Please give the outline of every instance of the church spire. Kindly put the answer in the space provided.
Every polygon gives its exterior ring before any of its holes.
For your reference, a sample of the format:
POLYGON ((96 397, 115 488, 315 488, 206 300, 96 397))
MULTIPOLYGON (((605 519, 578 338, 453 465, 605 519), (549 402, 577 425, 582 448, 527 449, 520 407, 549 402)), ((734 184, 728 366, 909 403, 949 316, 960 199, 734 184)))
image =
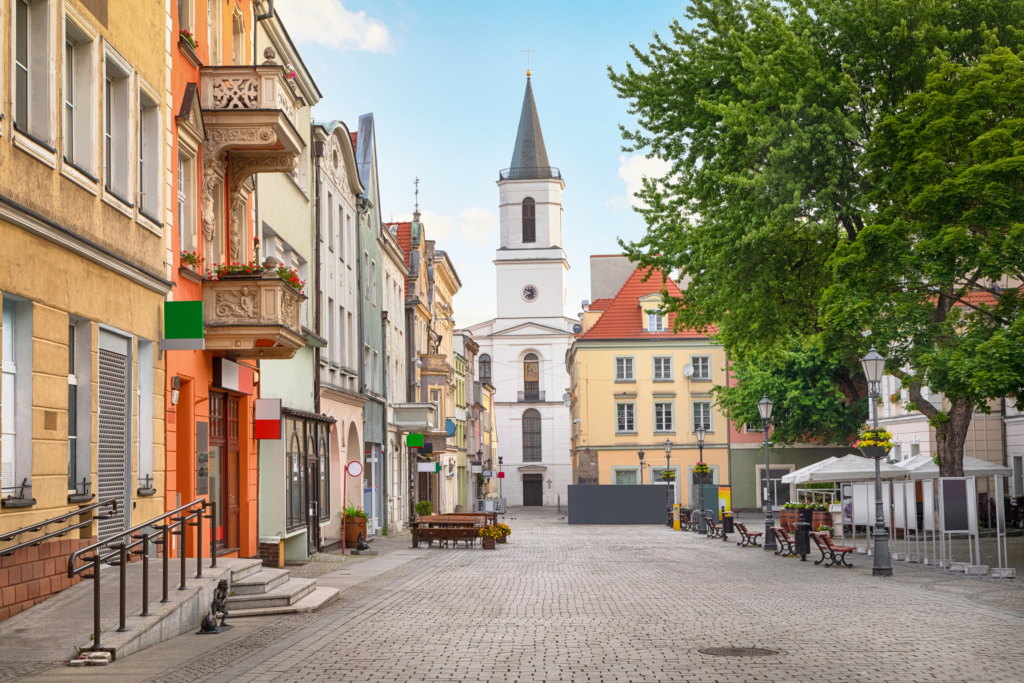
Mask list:
POLYGON ((531 178, 550 177, 551 172, 531 85, 530 74, 528 70, 526 87, 512 160, 509 177, 514 178, 531 178))

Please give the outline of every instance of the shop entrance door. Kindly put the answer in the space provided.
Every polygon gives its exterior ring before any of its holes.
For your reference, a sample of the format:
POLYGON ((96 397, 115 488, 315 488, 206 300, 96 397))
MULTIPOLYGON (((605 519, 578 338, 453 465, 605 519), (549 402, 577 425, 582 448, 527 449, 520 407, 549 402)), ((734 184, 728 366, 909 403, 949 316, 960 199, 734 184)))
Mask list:
POLYGON ((210 411, 209 428, 209 501, 216 503, 215 534, 216 547, 219 554, 239 549, 239 463, 238 422, 239 398, 211 390, 209 396, 210 411))
MULTIPOLYGON (((319 467, 315 453, 307 451, 305 458, 307 497, 308 502, 307 517, 307 552, 311 555, 319 552, 319 534, 320 530, 319 519, 319 494, 318 487, 320 480, 319 467)), ((307 429, 312 429, 312 425, 307 424, 307 429)))

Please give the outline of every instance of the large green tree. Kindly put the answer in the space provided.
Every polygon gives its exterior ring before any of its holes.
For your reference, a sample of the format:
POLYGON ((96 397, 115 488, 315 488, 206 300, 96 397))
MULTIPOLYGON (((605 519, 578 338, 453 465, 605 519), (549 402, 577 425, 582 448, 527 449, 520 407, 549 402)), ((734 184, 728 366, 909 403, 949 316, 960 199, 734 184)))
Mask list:
MULTIPOLYGON (((988 398, 1014 393, 1020 385, 1020 374, 983 356, 991 337, 1012 337, 1017 320, 1012 302, 998 315, 969 308, 978 288, 997 281, 999 267, 987 267, 975 277, 938 282, 938 270, 919 264, 933 290, 903 304, 913 310, 899 316, 883 306, 893 293, 884 287, 902 278, 900 258, 924 222, 910 217, 914 196, 890 197, 897 184, 903 193, 922 189, 887 176, 901 152, 904 165, 926 141, 899 134, 925 113, 920 105, 911 110, 911 96, 925 94, 929 76, 947 67, 975 73, 982 59, 1000 45, 1019 50, 1024 32, 1024 3, 1013 0, 995 3, 985 0, 693 0, 687 9, 691 30, 673 22, 670 41, 657 36, 647 50, 633 49, 640 66, 609 74, 621 98, 627 99, 640 127, 623 131, 627 151, 639 151, 671 161, 672 169, 664 178, 647 181, 639 195, 648 229, 643 239, 623 246, 631 259, 691 278, 682 296, 663 303, 677 314, 677 324, 699 328, 718 327, 718 337, 738 360, 773 350, 780 355, 793 335, 816 337, 828 355, 841 360, 836 386, 854 382, 858 358, 872 341, 893 358, 887 369, 903 376, 915 397, 923 383, 978 408, 988 398), (988 363, 986 374, 1000 381, 976 381, 962 397, 956 382, 942 380, 978 363, 988 363), (932 320, 944 330, 950 317, 963 320, 953 341, 935 329, 918 335, 921 321, 932 320), (887 239, 882 225, 894 225, 898 214, 918 227, 905 229, 903 242, 887 239), (960 297, 954 300, 937 293, 943 286, 960 297), (983 331, 973 312, 991 321, 983 331), (937 354, 937 343, 950 343, 950 351, 937 354)), ((927 414, 930 404, 917 401, 939 430, 944 475, 958 474, 966 425, 951 413, 927 414)), ((960 263, 966 243, 946 237, 932 242, 932 257, 960 263)), ((975 239, 1008 242, 1010 228, 1005 220, 997 235, 979 233, 975 239)), ((980 128, 967 126, 959 145, 974 144, 968 131, 980 128)), ((964 173, 972 162, 964 161, 951 174, 964 173)))

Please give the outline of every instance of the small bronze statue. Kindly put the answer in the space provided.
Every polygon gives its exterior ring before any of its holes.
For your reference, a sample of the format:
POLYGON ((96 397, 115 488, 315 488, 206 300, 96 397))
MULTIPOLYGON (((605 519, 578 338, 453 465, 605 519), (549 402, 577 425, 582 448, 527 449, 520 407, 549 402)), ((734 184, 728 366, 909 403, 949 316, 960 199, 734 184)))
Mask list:
POLYGON ((370 547, 363 536, 362 532, 359 532, 357 539, 357 550, 362 551, 366 551, 370 550, 370 547))
POLYGON ((228 614, 226 607, 226 602, 228 598, 228 581, 222 578, 219 582, 215 591, 209 614, 204 617, 201 624, 201 633, 218 633, 220 630, 231 627, 225 625, 226 618, 228 614), (219 612, 222 616, 219 628, 216 619, 219 612))

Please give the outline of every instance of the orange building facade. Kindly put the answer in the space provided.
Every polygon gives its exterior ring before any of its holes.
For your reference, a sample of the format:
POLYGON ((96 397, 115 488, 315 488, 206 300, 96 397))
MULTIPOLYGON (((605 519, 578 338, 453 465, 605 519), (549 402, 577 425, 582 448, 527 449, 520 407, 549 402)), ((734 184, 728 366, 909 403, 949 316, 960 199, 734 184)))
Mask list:
MULTIPOLYGON (((171 72, 173 155, 169 165, 174 178, 171 200, 174 209, 169 278, 174 282, 170 301, 203 301, 205 350, 166 350, 166 425, 167 451, 166 510, 203 496, 215 503, 215 537, 219 555, 251 558, 259 553, 259 459, 253 428, 254 400, 259 397, 259 360, 290 358, 303 344, 299 314, 303 296, 278 276, 277 265, 253 266, 260 260, 259 241, 254 238, 256 173, 293 171, 302 150, 293 115, 304 105, 271 50, 257 60, 253 47, 254 23, 268 17, 255 14, 252 0, 180 0, 174 13, 171 72)), ((195 554, 195 538, 189 537, 188 555, 195 554)))

